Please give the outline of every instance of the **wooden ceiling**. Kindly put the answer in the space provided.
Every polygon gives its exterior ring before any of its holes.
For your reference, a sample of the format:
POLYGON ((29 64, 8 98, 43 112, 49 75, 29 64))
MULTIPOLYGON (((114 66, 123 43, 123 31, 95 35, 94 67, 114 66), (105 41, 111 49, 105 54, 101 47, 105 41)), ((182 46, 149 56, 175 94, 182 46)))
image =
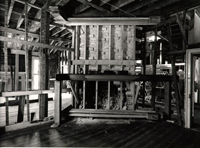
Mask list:
MULTIPOLYGON (((186 10, 190 10, 200 6, 200 0, 51 0, 51 6, 57 6, 59 11, 57 13, 61 15, 66 20, 73 17, 75 18, 79 17, 83 18, 84 17, 141 17, 157 16, 161 16, 162 20, 167 17, 175 13, 180 12, 186 10)), ((24 11, 25 5, 25 0, 8 0, 9 2, 8 22, 8 27, 14 29, 10 35, 11 37, 19 39, 24 37, 20 34, 24 31, 24 20, 25 16, 24 11)), ((28 0, 29 5, 28 9, 29 27, 30 36, 28 40, 30 41, 37 42, 39 41, 40 23, 40 9, 46 4, 47 0, 28 0)), ((63 24, 59 24, 55 23, 55 16, 51 14, 50 27, 50 44, 60 46, 70 46, 71 42, 71 27, 63 26, 63 24)), ((0 0, 0 26, 4 26, 4 20, 5 0, 0 0)), ((180 31, 175 24, 173 32, 177 30, 180 35, 180 31)), ((30 50, 34 50, 37 51, 37 49, 30 46, 30 50)), ((52 48, 51 52, 56 52, 56 50, 52 48)), ((23 49, 23 45, 18 48, 23 49)), ((3 29, 5 28, 1 28, 0 31, 3 29)))

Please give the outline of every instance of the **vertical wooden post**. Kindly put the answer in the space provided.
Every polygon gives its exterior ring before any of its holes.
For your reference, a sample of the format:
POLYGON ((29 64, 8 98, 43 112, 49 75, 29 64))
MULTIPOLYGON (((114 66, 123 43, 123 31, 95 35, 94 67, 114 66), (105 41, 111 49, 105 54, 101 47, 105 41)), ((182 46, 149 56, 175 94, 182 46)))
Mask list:
POLYGON ((19 81, 19 54, 16 54, 15 57, 15 91, 19 90, 18 89, 19 81))
MULTIPOLYGON (((175 64, 175 59, 176 59, 174 55, 172 57, 172 73, 174 85, 175 91, 176 104, 177 112, 178 120, 181 125, 182 123, 181 111, 179 97, 178 93, 178 89, 177 74, 175 64)), ((172 35, 171 27, 169 23, 167 26, 168 37, 169 41, 169 46, 171 51, 173 51, 172 35)))
MULTIPOLYGON (((48 89, 49 73, 48 49, 45 49, 41 48, 39 52, 40 64, 40 88, 41 90, 45 90, 48 89)), ((48 40, 49 34, 49 12, 48 14, 46 10, 48 9, 48 8, 50 1, 48 0, 46 6, 41 9, 41 22, 40 35, 41 43, 49 43, 49 38, 48 40)), ((39 118, 42 119, 48 116, 48 95, 46 94, 40 94, 39 97, 39 118)))
MULTIPOLYGON (((19 99, 18 112, 17 123, 19 123, 23 121, 24 119, 24 114, 25 100, 25 96, 20 96, 19 99)), ((25 84, 26 86, 25 82, 25 78, 26 80, 25 75, 24 73, 21 77, 21 90, 25 90, 25 84)))
MULTIPOLYGON (((132 30, 131 28, 132 32, 133 36, 132 34, 133 37, 133 59, 131 60, 136 61, 136 26, 132 26, 132 30)), ((132 96, 132 110, 135 110, 135 82, 131 82, 131 86, 132 96)), ((135 70, 135 65, 133 65, 133 75, 137 74, 135 72, 136 68, 135 70)))
MULTIPOLYGON (((30 90, 29 89, 29 56, 28 45, 25 45, 25 62, 26 78, 26 91, 30 90)), ((25 7, 25 40, 28 41, 28 15, 27 9, 28 5, 27 7, 27 2, 26 0, 25 7)), ((30 114, 29 101, 29 97, 27 94, 26 98, 27 110, 27 120, 30 121, 30 114)))
MULTIPOLYGON (((146 39, 146 30, 144 30, 143 34, 144 32, 144 40, 143 51, 142 49, 143 53, 143 75, 146 75, 146 42, 147 44, 146 39)), ((142 102, 142 106, 145 107, 145 85, 146 81, 143 81, 143 95, 142 102)))
MULTIPOLYGON (((157 61, 157 27, 154 32, 155 33, 154 48, 153 64, 153 75, 157 75, 156 74, 157 67, 156 69, 157 61)), ((155 109, 155 105, 156 93, 156 82, 152 82, 152 96, 151 101, 153 109, 155 109)))
POLYGON ((61 118, 62 102, 61 94, 62 86, 61 88, 62 81, 55 81, 55 90, 54 94, 55 92, 54 96, 55 100, 54 101, 54 123, 55 121, 54 126, 54 127, 58 127, 61 123, 61 118))
POLYGON ((171 118, 171 83, 169 82, 165 82, 165 96, 164 100, 165 98, 164 105, 164 109, 165 117, 163 117, 167 120, 170 120, 171 118))
MULTIPOLYGON (((123 62, 124 54, 124 49, 123 51, 124 45, 123 47, 124 41, 124 25, 121 25, 121 59, 123 62)), ((124 88, 124 82, 120 82, 120 109, 124 108, 123 107, 124 97, 124 93, 123 95, 124 91, 123 92, 124 88)), ((122 71, 124 67, 123 66, 122 64, 121 67, 122 71)))
MULTIPOLYGON (((87 58, 87 27, 85 24, 84 28, 85 34, 84 33, 85 37, 84 50, 84 60, 88 59, 87 58)), ((85 109, 85 101, 86 97, 85 99, 86 95, 86 81, 83 81, 83 109, 85 109)), ((83 70, 83 74, 86 74, 86 65, 84 65, 83 70)))
MULTIPOLYGON (((97 53, 96 57, 97 59, 96 60, 100 59, 99 58, 99 25, 97 25, 97 29, 96 40, 96 55, 97 53)), ((96 82, 95 86, 96 84, 95 89, 95 109, 98 109, 98 81, 96 81, 96 82)), ((96 69, 97 67, 97 73, 99 71, 99 67, 97 64, 96 69)))
MULTIPOLYGON (((74 31, 73 29, 72 36, 72 43, 71 48, 75 48, 75 54, 73 51, 71 54, 72 59, 70 60, 72 61, 77 58, 77 53, 76 53, 78 49, 76 44, 77 42, 77 38, 78 38, 77 34, 76 30, 77 32, 77 27, 74 31)), ((77 92, 77 82, 76 81, 74 85, 72 84, 71 84, 73 95, 74 93, 76 96, 77 92), (73 86, 75 88, 75 92, 73 92, 73 86)), ((77 74, 77 65, 74 66, 73 64, 72 67, 71 73, 74 74, 74 73, 77 74)), ((74 102, 72 102, 74 107, 77 108, 77 101, 76 103, 77 97, 75 101, 75 99, 74 95, 72 97, 72 101, 74 102)))
MULTIPOLYGON (((4 73, 5 71, 4 75, 5 85, 4 91, 8 91, 8 55, 7 46, 7 42, 4 42, 4 73)), ((8 26, 7 22, 8 18, 8 9, 9 5, 7 0, 5 0, 5 7, 4 22, 4 26, 6 27, 8 26)), ((7 96, 6 98, 6 102, 5 106, 6 104, 5 110, 6 108, 6 125, 9 125, 9 104, 7 96)), ((7 32, 6 33, 5 31, 4 36, 7 37, 7 32)))
MULTIPOLYGON (((111 55, 112 51, 111 53, 112 47, 112 25, 109 25, 109 60, 111 60, 111 55)), ((110 102, 111 88, 111 83, 112 82, 108 81, 108 96, 107 109, 110 109, 110 102)))

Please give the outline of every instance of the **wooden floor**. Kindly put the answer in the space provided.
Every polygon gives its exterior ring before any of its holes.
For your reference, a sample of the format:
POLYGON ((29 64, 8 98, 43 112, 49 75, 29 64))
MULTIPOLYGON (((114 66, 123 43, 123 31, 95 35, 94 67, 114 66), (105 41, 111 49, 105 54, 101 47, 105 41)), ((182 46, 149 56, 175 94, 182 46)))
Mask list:
POLYGON ((61 147, 59 146, 68 147, 122 147, 145 148, 200 148, 200 133, 186 129, 174 124, 165 122, 161 123, 143 122, 134 122, 130 124, 78 124, 66 123, 61 126, 57 128, 50 128, 50 125, 35 129, 30 129, 18 131, 15 131, 1 135, 0 136, 0 147, 15 147, 13 146, 21 147, 25 147, 29 146, 36 147, 61 147))

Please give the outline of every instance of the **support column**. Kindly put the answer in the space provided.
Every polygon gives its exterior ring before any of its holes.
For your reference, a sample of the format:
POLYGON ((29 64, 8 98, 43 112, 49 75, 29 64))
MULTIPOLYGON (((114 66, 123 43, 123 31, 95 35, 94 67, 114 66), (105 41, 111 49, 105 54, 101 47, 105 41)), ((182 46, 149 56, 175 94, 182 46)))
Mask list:
MULTIPOLYGON (((40 85, 39 85, 41 90, 46 90, 48 89, 49 71, 49 62, 48 53, 48 49, 42 48, 41 48, 39 53, 40 65, 40 85)), ((46 10, 48 9, 48 8, 50 1, 48 0, 47 3, 46 7, 43 7, 41 10, 41 20, 40 37, 40 42, 48 44, 49 42, 49 12, 48 14, 46 10)), ((39 118, 42 119, 48 116, 48 95, 46 94, 40 94, 39 97, 39 118)))

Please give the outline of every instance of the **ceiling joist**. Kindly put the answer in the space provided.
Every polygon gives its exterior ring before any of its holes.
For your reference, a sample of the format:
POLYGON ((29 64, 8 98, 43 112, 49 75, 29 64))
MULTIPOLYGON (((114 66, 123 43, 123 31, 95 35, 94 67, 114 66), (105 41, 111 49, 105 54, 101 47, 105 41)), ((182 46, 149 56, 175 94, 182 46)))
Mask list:
POLYGON ((38 43, 27 41, 16 39, 6 37, 2 36, 0 36, 0 41, 6 42, 17 43, 25 45, 27 45, 43 48, 52 49, 56 49, 62 51, 72 51, 73 53, 74 49, 73 48, 69 48, 57 46, 53 46, 48 44, 40 43, 38 43))

